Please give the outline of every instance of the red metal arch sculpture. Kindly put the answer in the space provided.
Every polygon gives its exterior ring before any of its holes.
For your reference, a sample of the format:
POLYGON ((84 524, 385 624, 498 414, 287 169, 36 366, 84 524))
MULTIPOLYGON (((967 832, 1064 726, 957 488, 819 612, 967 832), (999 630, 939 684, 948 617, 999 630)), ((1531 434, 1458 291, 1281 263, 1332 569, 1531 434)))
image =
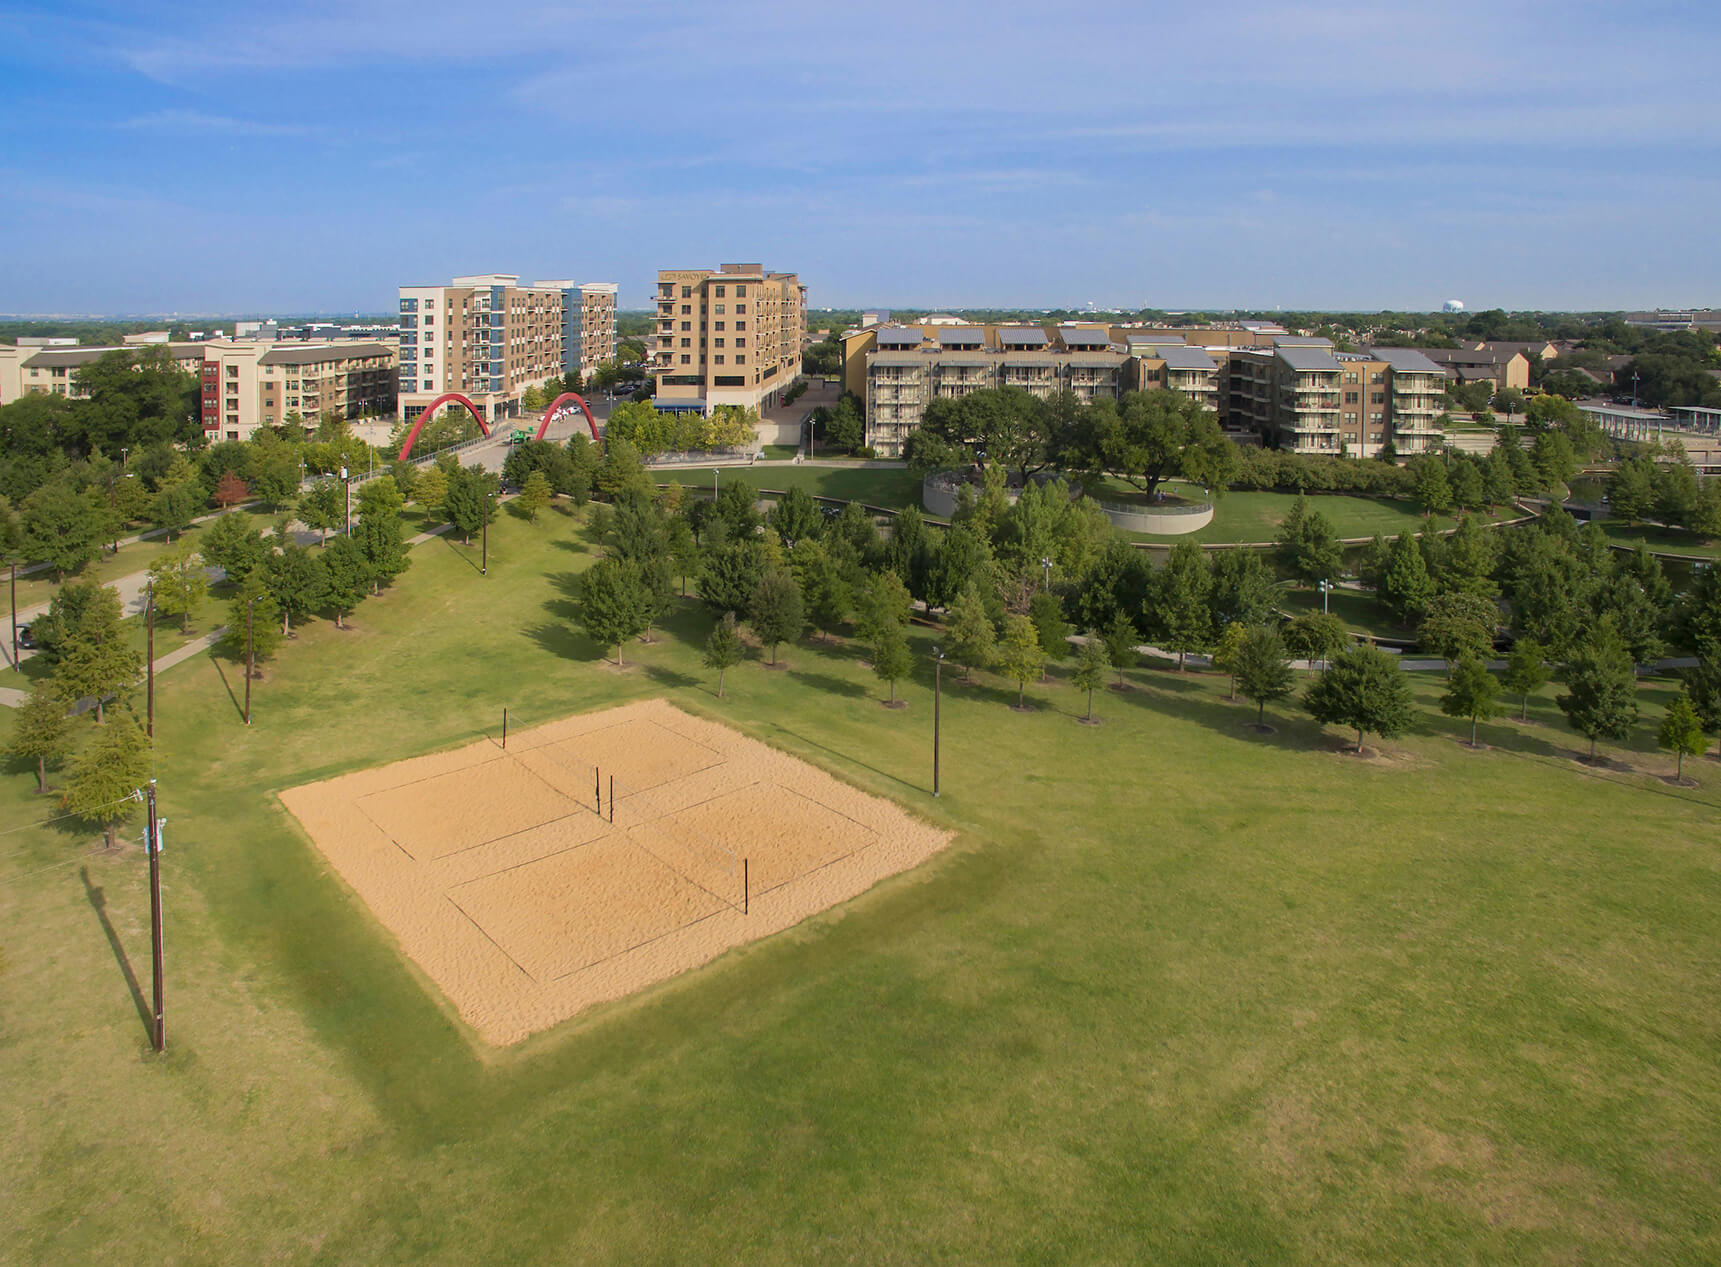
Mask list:
POLYGON ((559 395, 546 409, 535 437, 536 440, 542 440, 557 410, 564 404, 571 401, 577 404, 585 415, 594 441, 599 441, 600 437, 595 418, 586 401, 578 394, 569 392, 559 395))
POLYGON ((480 412, 469 399, 459 393, 445 393, 435 399, 421 412, 411 428, 400 451, 399 460, 408 460, 412 446, 422 428, 440 406, 446 403, 455 402, 463 406, 477 421, 483 435, 487 437, 491 434, 490 428, 480 412))

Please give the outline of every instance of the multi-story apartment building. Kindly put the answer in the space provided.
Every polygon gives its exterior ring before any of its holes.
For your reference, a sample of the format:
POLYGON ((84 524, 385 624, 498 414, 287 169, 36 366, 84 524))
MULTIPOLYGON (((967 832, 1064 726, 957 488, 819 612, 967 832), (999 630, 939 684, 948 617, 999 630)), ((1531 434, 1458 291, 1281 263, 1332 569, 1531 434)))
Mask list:
MULTIPOLYGON (((1387 366, 1386 376, 1389 432, 1395 452, 1405 456, 1442 450, 1445 444, 1445 433, 1438 420, 1444 409, 1445 378, 1439 366, 1419 350, 1403 348, 1372 348, 1369 353, 1387 366)), ((1372 456, 1381 447, 1372 440, 1357 450, 1362 456, 1372 456)))
POLYGON ((304 425, 313 426, 326 414, 350 420, 394 414, 397 400, 397 367, 395 346, 389 343, 362 341, 281 344, 276 342, 212 341, 201 345, 206 356, 200 368, 202 427, 208 440, 247 440, 260 427, 280 426, 296 413, 304 425))
POLYGON ((867 444, 886 456, 900 456, 905 438, 919 425, 926 406, 931 400, 957 398, 985 388, 1016 387, 1042 399, 1067 390, 1087 403, 1098 397, 1118 398, 1123 388, 1127 357, 1105 327, 1065 326, 1052 330, 1027 325, 983 326, 929 322, 914 326, 891 326, 869 332, 860 385, 865 407, 867 444))
MULTIPOLYGON (((140 347, 87 347, 58 345, 46 346, 21 341, 19 346, 0 345, 0 404, 9 403, 28 393, 36 392, 56 394, 77 398, 86 394, 78 386, 76 374, 79 369, 113 352, 139 353, 140 347)), ((200 342, 165 344, 166 354, 186 372, 194 375, 200 375, 206 344, 200 342)))
POLYGON ((799 374, 806 326, 805 288, 794 273, 767 272, 759 264, 724 264, 717 270, 662 270, 658 274, 654 370, 657 408, 709 411, 722 404, 764 409, 775 403, 799 374))
POLYGON ((467 397, 491 420, 518 415, 525 390, 573 370, 584 372, 615 356, 615 285, 608 283, 541 282, 522 287, 517 274, 487 274, 457 277, 448 286, 400 287, 400 383, 398 407, 402 420, 412 420, 440 395, 455 391, 467 397))
MULTIPOLYGON (((261 426, 280 426, 290 413, 298 413, 309 426, 328 413, 348 420, 393 413, 396 400, 396 354, 393 344, 378 341, 296 342, 289 344, 235 340, 209 340, 165 345, 165 352, 199 384, 199 416, 206 440, 246 440, 261 426)), ((157 347, 0 347, 0 404, 33 391, 76 397, 84 396, 76 377, 77 370, 112 352, 151 352, 157 347)))
POLYGON ((619 286, 615 283, 561 281, 538 281, 537 287, 559 288, 563 296, 563 372, 578 371, 582 376, 589 374, 600 365, 615 361, 617 354, 616 312, 619 286))

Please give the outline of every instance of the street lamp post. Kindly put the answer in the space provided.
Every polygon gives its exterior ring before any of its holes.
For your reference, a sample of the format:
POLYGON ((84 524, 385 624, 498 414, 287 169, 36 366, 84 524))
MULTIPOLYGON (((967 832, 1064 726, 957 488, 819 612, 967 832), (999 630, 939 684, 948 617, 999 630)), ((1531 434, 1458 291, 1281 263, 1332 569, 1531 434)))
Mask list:
POLYGON ((340 469, 340 475, 343 482, 345 493, 345 535, 350 538, 351 534, 351 494, 350 490, 351 484, 348 474, 348 469, 344 464, 340 469))
POLYGON ((718 482, 719 472, 718 468, 713 468, 713 489, 714 503, 718 495, 718 482))
POLYGON ((483 509, 481 529, 482 544, 481 551, 481 575, 487 575, 487 532, 490 513, 490 492, 486 490, 483 496, 483 509))
POLYGON ((17 613, 16 581, 17 561, 11 561, 10 567, 11 623, 11 653, 12 667, 15 673, 21 671, 19 659, 17 613))
POLYGON ((1323 602, 1323 614, 1329 614, 1328 595, 1333 587, 1331 582, 1326 579, 1322 579, 1319 583, 1319 589, 1321 593, 1323 602))
POLYGON ((1049 590, 1051 561, 1049 556, 1043 556, 1041 561, 1044 572, 1044 588, 1049 590))
POLYGON ((935 698, 934 721, 933 766, 933 794, 935 798, 940 796, 941 682, 941 671, 944 654, 940 645, 935 644, 933 649, 935 658, 935 698))

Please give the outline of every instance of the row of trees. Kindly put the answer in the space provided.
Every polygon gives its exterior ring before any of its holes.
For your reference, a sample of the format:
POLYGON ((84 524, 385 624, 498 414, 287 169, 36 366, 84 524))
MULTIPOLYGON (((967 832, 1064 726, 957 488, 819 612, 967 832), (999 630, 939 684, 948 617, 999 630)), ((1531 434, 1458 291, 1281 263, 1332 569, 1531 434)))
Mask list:
POLYGON ((625 439, 643 456, 666 452, 707 452, 748 447, 756 443, 759 420, 758 410, 736 406, 718 406, 708 417, 697 411, 660 412, 649 403, 630 401, 615 407, 605 425, 606 438, 625 439))

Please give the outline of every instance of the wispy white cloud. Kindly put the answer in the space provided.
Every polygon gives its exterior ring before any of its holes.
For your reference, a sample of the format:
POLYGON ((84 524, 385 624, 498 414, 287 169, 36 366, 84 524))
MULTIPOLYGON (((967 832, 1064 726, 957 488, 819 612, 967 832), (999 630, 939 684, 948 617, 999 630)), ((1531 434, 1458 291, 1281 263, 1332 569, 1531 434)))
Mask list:
POLYGON ((237 136, 282 136, 306 134, 309 129, 302 125, 262 121, 219 115, 184 109, 163 109, 123 120, 116 125, 122 129, 135 130, 191 132, 237 136))

